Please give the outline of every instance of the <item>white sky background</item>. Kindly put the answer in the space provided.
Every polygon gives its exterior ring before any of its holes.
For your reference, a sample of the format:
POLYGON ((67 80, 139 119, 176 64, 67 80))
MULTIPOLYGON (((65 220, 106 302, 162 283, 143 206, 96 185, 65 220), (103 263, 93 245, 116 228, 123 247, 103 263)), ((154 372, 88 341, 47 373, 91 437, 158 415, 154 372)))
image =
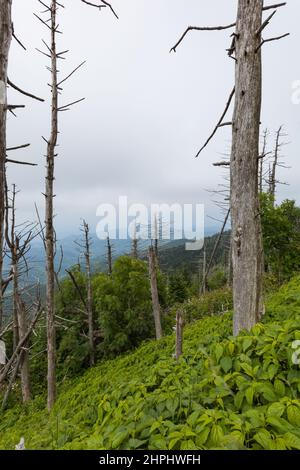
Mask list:
MULTIPOLYGON (((64 0, 65 10, 60 10, 59 22, 64 32, 58 43, 58 50, 70 49, 67 60, 59 62, 62 77, 85 59, 88 63, 65 85, 61 105, 82 97, 87 99, 68 112, 60 114, 59 156, 56 161, 56 225, 61 235, 76 232, 82 216, 94 224, 97 204, 115 202, 120 195, 127 195, 130 201, 141 203, 161 202, 206 203, 206 214, 218 216, 219 211, 212 203, 207 189, 216 189, 222 181, 224 170, 212 167, 212 163, 223 159, 221 154, 230 149, 230 128, 219 129, 217 136, 197 160, 194 155, 211 132, 221 114, 233 86, 234 64, 225 51, 230 45, 231 30, 220 32, 191 32, 174 55, 168 52, 188 25, 224 25, 235 21, 237 0, 111 0, 121 19, 116 20, 108 10, 100 12, 76 0, 64 0)), ((26 110, 18 110, 18 118, 9 115, 9 147, 31 141, 31 148, 14 153, 13 158, 31 161, 40 165, 36 168, 9 165, 9 180, 16 183, 21 191, 18 203, 20 218, 33 218, 35 200, 43 212, 44 165, 45 143, 40 136, 49 136, 50 104, 49 72, 45 69, 47 58, 38 53, 35 48, 43 48, 40 38, 48 39, 49 31, 33 17, 33 13, 43 10, 37 0, 13 0, 13 11, 15 31, 28 48, 26 53, 14 41, 11 49, 9 73, 10 79, 21 87, 48 99, 44 104, 27 99, 10 90, 10 102, 27 104, 26 110)), ((280 171, 279 178, 291 184, 279 188, 278 197, 300 199, 299 175, 300 125, 300 105, 292 104, 292 83, 300 79, 299 30, 300 0, 288 0, 288 6, 279 10, 264 33, 265 38, 291 32, 291 37, 263 46, 264 90, 262 128, 267 127, 272 131, 271 138, 273 143, 275 130, 283 123, 289 135, 290 145, 285 148, 286 162, 293 169, 280 171)), ((207 218, 207 225, 215 224, 207 218)))

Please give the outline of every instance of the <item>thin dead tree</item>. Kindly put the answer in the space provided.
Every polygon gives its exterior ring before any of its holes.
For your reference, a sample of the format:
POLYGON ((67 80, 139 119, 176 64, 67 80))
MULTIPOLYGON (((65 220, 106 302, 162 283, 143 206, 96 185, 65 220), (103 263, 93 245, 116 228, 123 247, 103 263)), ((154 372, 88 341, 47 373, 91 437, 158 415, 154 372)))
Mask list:
POLYGON ((159 301, 157 281, 157 269, 155 251, 152 243, 148 252, 149 269, 150 285, 151 289, 152 305, 153 314, 155 326, 156 339, 158 340, 162 337, 161 314, 159 301))
POLYGON ((109 235, 107 237, 107 258, 108 274, 111 275, 112 273, 112 248, 109 235))
POLYGON ((33 165, 33 164, 12 159, 7 157, 7 152, 28 147, 30 144, 19 145, 11 148, 7 148, 7 138, 6 134, 7 128, 7 111, 15 116, 14 110, 25 107, 24 105, 12 104, 8 104, 7 91, 8 87, 27 97, 43 102, 44 100, 35 95, 24 90, 20 87, 14 84, 8 77, 8 63, 10 47, 13 38, 23 49, 27 49, 17 37, 14 30, 12 19, 12 0, 0 0, 0 90, 0 276, 2 283, 2 289, 0 289, 0 330, 3 317, 3 288, 6 289, 7 285, 7 280, 2 280, 3 262, 4 224, 5 216, 5 179, 6 163, 20 164, 25 165, 33 165))
POLYGON ((230 199, 232 226, 233 291, 234 301, 234 310, 233 331, 236 336, 243 329, 249 330, 260 319, 262 306, 261 298, 262 292, 262 239, 258 190, 259 137, 262 93, 262 62, 261 51, 264 44, 284 38, 287 34, 267 39, 262 39, 262 34, 270 22, 279 7, 284 6, 287 2, 271 5, 264 5, 263 0, 238 0, 237 21, 226 26, 208 27, 189 27, 171 50, 175 51, 186 36, 191 30, 206 31, 225 30, 235 28, 228 54, 230 58, 234 59, 235 67, 235 85, 230 94, 224 110, 213 132, 198 152, 197 157, 204 150, 220 127, 228 126, 232 127, 232 145, 230 165, 230 199), (225 118, 234 98, 234 105, 233 119, 227 122, 225 118), (271 14, 263 21, 263 11, 272 10, 271 14))
POLYGON ((280 140, 287 135, 283 131, 283 126, 280 126, 276 133, 275 141, 275 145, 273 157, 273 160, 270 166, 269 172, 268 189, 268 193, 272 196, 273 200, 273 204, 275 205, 275 200, 277 185, 283 183, 277 179, 277 172, 279 167, 286 167, 280 160, 281 154, 281 150, 282 146, 287 145, 280 140))
POLYGON ((175 355, 176 359, 178 362, 183 352, 183 333, 184 321, 182 312, 179 308, 176 313, 176 336, 175 355))
MULTIPOLYGON (((204 294, 205 294, 206 290, 206 253, 206 248, 204 245, 202 252, 203 250, 202 261, 202 282, 200 282, 199 293, 199 295, 204 294)), ((199 264, 199 279, 200 277, 200 272, 201 264, 199 264)))
POLYGON ((56 394, 56 344, 55 321, 54 296, 55 288, 55 268, 54 264, 55 254, 55 232, 53 220, 54 218, 54 206, 53 202, 54 198, 55 159, 58 155, 56 150, 59 132, 58 125, 58 116, 60 112, 66 112, 74 105, 85 99, 83 98, 64 105, 59 105, 59 96, 63 90, 63 86, 85 62, 80 64, 62 79, 59 78, 58 61, 65 58, 66 50, 59 52, 57 48, 57 36, 61 33, 57 21, 57 14, 59 9, 65 7, 55 0, 51 0, 50 6, 39 0, 44 9, 43 13, 51 16, 45 20, 38 15, 34 16, 45 26, 50 33, 50 45, 43 39, 43 43, 46 48, 46 52, 39 50, 43 55, 51 59, 51 67, 47 67, 51 75, 51 130, 49 139, 43 138, 47 144, 46 165, 45 192, 45 239, 46 261, 46 307, 47 329, 47 347, 48 369, 47 377, 48 389, 47 404, 49 411, 55 402, 56 394))
POLYGON ((18 372, 19 367, 20 367, 23 360, 23 355, 35 326, 43 310, 41 306, 40 293, 39 286, 37 287, 38 295, 37 299, 32 307, 32 319, 30 323, 27 327, 24 336, 19 341, 17 346, 13 352, 10 358, 6 364, 0 372, 0 389, 4 383, 7 379, 10 374, 6 391, 3 399, 1 407, 3 411, 5 409, 9 394, 16 379, 18 372))
MULTIPOLYGON (((0 278, 2 284, 3 258, 4 226, 5 212, 5 179, 6 149, 7 147, 6 142, 7 114, 8 109, 7 96, 7 82, 8 60, 13 31, 12 28, 12 20, 11 16, 12 2, 11 0, 0 0, 0 278)), ((3 315, 3 308, 2 289, 0 289, 0 331, 2 327, 3 315)))
POLYGON ((259 162, 258 179, 258 183, 259 193, 262 194, 264 189, 264 185, 265 177, 266 176, 264 164, 266 159, 270 154, 267 150, 268 139, 269 133, 268 129, 265 129, 263 133, 263 141, 262 148, 261 152, 259 156, 259 162))
POLYGON ((89 348, 90 366, 93 366, 95 363, 95 354, 94 331, 93 305, 92 281, 91 270, 91 264, 90 260, 91 256, 90 250, 91 244, 91 239, 89 233, 89 226, 84 219, 83 221, 84 243, 84 252, 86 273, 87 293, 86 307, 87 309, 88 331, 89 344, 89 348))
MULTIPOLYGON (((28 266, 26 256, 30 249, 30 245, 32 241, 37 235, 35 224, 28 223, 17 225, 16 216, 16 197, 17 193, 16 186, 12 185, 11 197, 9 200, 7 185, 6 188, 6 201, 5 240, 10 252, 10 257, 11 271, 13 278, 12 300, 13 316, 13 351, 15 350, 19 341, 23 339, 27 331, 27 323, 26 306, 22 298, 20 291, 19 280, 21 276, 24 277, 28 272, 28 266), (22 261, 24 265, 24 269, 22 269, 22 261)), ((17 369, 20 368, 21 374, 21 386, 23 402, 29 401, 31 397, 30 389, 29 366, 29 353, 26 343, 22 350, 22 354, 19 360, 17 369)))

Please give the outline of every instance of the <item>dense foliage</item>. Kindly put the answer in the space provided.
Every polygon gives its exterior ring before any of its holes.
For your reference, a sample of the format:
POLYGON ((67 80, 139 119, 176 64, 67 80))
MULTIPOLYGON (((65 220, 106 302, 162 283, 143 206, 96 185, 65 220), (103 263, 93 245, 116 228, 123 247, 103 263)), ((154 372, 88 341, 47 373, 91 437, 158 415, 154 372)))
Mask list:
POLYGON ((275 205, 274 198, 267 194, 262 194, 261 199, 262 223, 264 245, 265 265, 267 273, 271 274, 276 282, 280 284, 285 280, 289 279, 294 273, 299 271, 300 267, 300 208, 296 206, 295 201, 288 200, 284 201, 279 205, 275 205))
POLYGON ((297 277, 268 300, 267 313, 263 324, 256 325, 250 333, 242 334, 236 338, 231 337, 231 313, 207 317, 194 322, 185 329, 184 340, 184 354, 178 364, 172 356, 174 349, 174 336, 166 337, 158 342, 150 341, 129 355, 104 362, 99 366, 89 370, 84 376, 63 387, 60 391, 57 403, 49 416, 44 410, 44 399, 36 399, 26 407, 17 406, 5 413, 0 422, 0 448, 12 448, 24 435, 27 448, 102 449, 204 449, 208 448, 243 449, 300 449, 300 369, 292 360, 292 342, 300 337, 300 277, 297 277))

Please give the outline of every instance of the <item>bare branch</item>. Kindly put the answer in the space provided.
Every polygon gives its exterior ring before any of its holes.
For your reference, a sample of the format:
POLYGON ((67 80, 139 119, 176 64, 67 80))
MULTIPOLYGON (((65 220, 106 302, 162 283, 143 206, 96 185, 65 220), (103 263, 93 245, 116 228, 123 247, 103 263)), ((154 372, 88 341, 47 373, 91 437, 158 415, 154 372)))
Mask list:
POLYGON ((200 154, 205 148, 212 139, 216 133, 219 127, 222 127, 222 122, 230 106, 232 100, 235 93, 235 87, 234 87, 231 93, 227 102, 223 113, 215 128, 210 136, 205 143, 198 152, 196 156, 196 159, 200 154))
POLYGON ((8 85, 9 85, 14 89, 20 93, 26 96, 39 101, 42 102, 46 101, 45 100, 25 91, 21 89, 9 80, 9 77, 7 80, 8 85))
POLYGON ((175 53, 178 46, 179 46, 184 39, 187 34, 191 31, 195 31, 193 30, 200 31, 219 31, 228 29, 232 28, 236 26, 236 23, 232 23, 232 24, 224 26, 209 27, 205 27, 189 26, 177 42, 170 50, 170 52, 174 51, 175 53))
POLYGON ((108 7, 116 18, 119 19, 119 18, 115 11, 110 3, 104 0, 101 0, 101 5, 93 3, 86 0, 80 0, 84 3, 90 6, 97 8, 101 11, 102 8, 104 8, 108 7))
POLYGON ((264 44, 270 42, 279 40, 284 38, 290 35, 290 33, 285 33, 287 34, 284 34, 280 36, 272 38, 262 40, 261 44, 260 44, 256 50, 256 52, 258 52, 264 44))
POLYGON ((269 6, 265 6, 263 7, 263 11, 266 11, 272 9, 276 9, 280 7, 286 6, 287 3, 286 2, 282 2, 282 3, 270 5, 269 6))

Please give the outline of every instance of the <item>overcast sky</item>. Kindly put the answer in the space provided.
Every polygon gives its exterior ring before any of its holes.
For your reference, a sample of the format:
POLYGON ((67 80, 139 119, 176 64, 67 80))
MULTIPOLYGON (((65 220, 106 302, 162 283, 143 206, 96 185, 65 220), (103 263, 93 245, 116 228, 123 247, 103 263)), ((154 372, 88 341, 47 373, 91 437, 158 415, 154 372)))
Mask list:
MULTIPOLYGON (((58 50, 70 49, 67 60, 59 62, 62 77, 85 59, 87 64, 66 84, 61 100, 61 105, 85 96, 85 101, 60 116, 59 156, 56 162, 56 225, 60 234, 76 233, 81 217, 87 218, 95 227, 97 206, 101 203, 114 203, 120 195, 127 195, 130 201, 141 203, 162 202, 205 203, 207 215, 218 216, 218 210, 211 201, 212 195, 206 190, 217 189, 225 170, 213 168, 212 163, 224 158, 220 155, 230 150, 230 128, 221 129, 214 140, 198 160, 193 157, 220 117, 233 85, 234 61, 228 58, 225 49, 229 47, 231 31, 215 32, 191 32, 175 54, 168 53, 170 48, 188 25, 219 25, 235 21, 237 0, 112 0, 119 17, 119 21, 107 10, 100 13, 95 9, 84 5, 80 0, 64 0, 65 10, 59 13, 59 24, 64 33, 59 39, 58 50)), ((31 142, 31 148, 19 152, 13 157, 38 163, 38 168, 9 165, 9 180, 16 183, 21 191, 18 203, 20 218, 32 217, 34 200, 43 209, 44 163, 45 143, 40 136, 49 136, 50 102, 49 73, 46 69, 47 58, 38 53, 35 48, 43 48, 41 38, 48 40, 49 32, 32 15, 42 9, 37 0, 13 0, 13 14, 15 31, 27 48, 26 53, 14 41, 11 50, 9 72, 10 79, 21 87, 46 98, 46 104, 35 102, 10 91, 10 102, 27 104, 26 109, 18 111, 18 118, 9 115, 9 146, 31 142)), ((300 130, 300 105, 292 104, 292 85, 300 79, 299 40, 300 0, 289 0, 287 7, 281 8, 264 34, 266 38, 290 32, 290 38, 265 45, 263 49, 264 92, 262 126, 271 129, 270 145, 274 143, 274 131, 283 124, 288 135, 289 145, 285 148, 286 162, 293 169, 281 169, 279 177, 290 184, 279 188, 278 199, 291 198, 300 200, 299 170, 300 130)), ((207 218, 207 226, 214 223, 207 218)))

